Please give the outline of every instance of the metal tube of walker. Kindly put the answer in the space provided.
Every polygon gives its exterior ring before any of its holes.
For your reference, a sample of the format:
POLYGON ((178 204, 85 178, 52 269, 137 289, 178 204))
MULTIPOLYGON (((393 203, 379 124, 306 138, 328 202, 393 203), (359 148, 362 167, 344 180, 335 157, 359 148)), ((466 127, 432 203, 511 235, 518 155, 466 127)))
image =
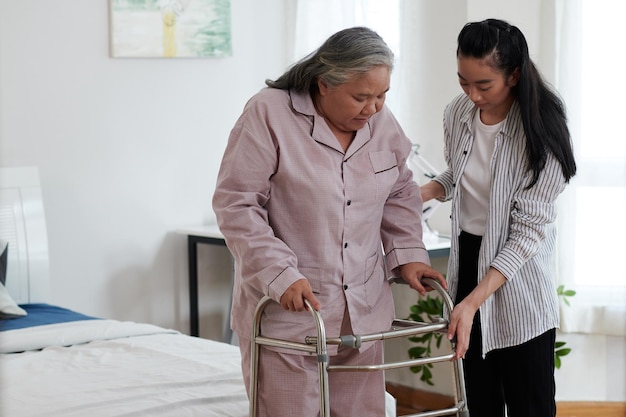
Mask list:
POLYGON ((250 388, 249 411, 250 417, 257 417, 258 389, 258 375, 259 351, 261 345, 290 348, 290 349, 306 351, 313 353, 317 352, 320 398, 320 417, 330 417, 330 408, 328 382, 328 372, 327 370, 328 360, 326 336, 324 323, 319 312, 312 308, 309 302, 305 299, 305 304, 312 315, 316 325, 317 335, 315 348, 305 343, 301 343, 265 338, 260 336, 260 327, 262 314, 266 306, 273 301, 270 297, 265 296, 258 303, 254 314, 252 330, 252 340, 250 368, 250 388))

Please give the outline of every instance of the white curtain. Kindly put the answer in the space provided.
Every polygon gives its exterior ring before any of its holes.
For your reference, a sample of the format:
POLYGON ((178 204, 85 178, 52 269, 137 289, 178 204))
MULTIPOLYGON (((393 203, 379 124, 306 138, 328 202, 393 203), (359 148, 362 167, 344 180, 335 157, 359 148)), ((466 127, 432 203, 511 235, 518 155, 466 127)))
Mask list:
POLYGON ((578 169, 577 174, 560 200, 559 213, 559 254, 558 267, 560 283, 578 292, 571 300, 571 306, 562 307, 562 331, 626 336, 626 133, 620 122, 624 115, 623 101, 626 94, 623 72, 626 62, 623 50, 623 28, 626 11, 623 0, 557 0, 557 57, 556 61, 557 87, 566 102, 578 169))
POLYGON ((398 41, 398 0, 343 0, 339 1, 333 0, 297 0, 295 10, 295 29, 294 44, 292 56, 293 61, 298 60, 314 50, 328 37, 337 31, 348 27, 361 25, 370 27, 378 32, 395 52, 398 41), (390 26, 388 22, 396 22, 390 26))

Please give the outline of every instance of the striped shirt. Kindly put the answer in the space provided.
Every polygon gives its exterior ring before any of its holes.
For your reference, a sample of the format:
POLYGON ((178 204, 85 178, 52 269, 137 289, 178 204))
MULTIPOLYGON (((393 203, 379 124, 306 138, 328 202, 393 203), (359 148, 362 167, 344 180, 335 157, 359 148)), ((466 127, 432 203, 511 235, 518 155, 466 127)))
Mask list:
MULTIPOLYGON (((496 138, 494 153, 489 167, 491 184, 485 230, 479 255, 477 282, 482 279, 491 266, 507 277, 507 282, 480 306, 483 346, 483 356, 492 350, 519 345, 559 325, 558 303, 554 273, 554 261, 556 200, 566 184, 559 162, 550 154, 536 184, 529 189, 525 189, 532 179, 532 172, 527 169, 525 150, 525 137, 518 102, 514 103, 496 138)), ((444 123, 445 157, 448 168, 434 179, 446 189, 443 201, 452 199, 451 224, 452 239, 447 277, 452 298, 456 296, 459 262, 458 239, 460 232, 460 184, 474 140, 472 126, 477 107, 463 94, 455 98, 444 110, 444 123)))

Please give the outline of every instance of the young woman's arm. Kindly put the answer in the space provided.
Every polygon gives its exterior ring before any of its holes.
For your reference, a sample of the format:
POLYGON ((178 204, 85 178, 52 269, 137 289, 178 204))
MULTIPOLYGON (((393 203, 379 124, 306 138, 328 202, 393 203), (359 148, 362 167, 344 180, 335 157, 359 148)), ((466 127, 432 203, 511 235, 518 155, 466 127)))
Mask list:
POLYGON ((435 181, 431 181, 420 187, 420 191, 423 202, 426 202, 432 199, 441 199, 445 197, 445 191, 443 186, 439 182, 435 181))
POLYGON ((464 358, 469 346, 470 335, 474 317, 479 308, 490 295, 507 282, 506 277, 496 269, 492 267, 471 293, 453 309, 450 318, 450 322, 447 335, 450 340, 456 335, 456 346, 454 359, 464 358))

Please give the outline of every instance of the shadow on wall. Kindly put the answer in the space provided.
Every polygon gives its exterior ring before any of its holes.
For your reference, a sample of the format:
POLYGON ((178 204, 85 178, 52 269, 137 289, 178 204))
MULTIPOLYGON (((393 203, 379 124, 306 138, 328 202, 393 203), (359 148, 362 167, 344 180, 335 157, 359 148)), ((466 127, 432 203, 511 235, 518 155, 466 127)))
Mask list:
POLYGON ((106 258, 117 264, 127 258, 126 267, 114 274, 107 289, 108 299, 111 305, 111 310, 117 312, 117 316, 112 318, 122 320, 142 321, 169 328, 186 331, 185 324, 188 328, 188 323, 182 323, 183 318, 187 320, 181 313, 181 300, 187 289, 187 282, 182 280, 182 273, 174 273, 184 267, 186 275, 186 251, 185 242, 182 236, 178 236, 174 233, 166 233, 150 265, 142 265, 132 262, 133 259, 146 259, 145 248, 133 247, 134 245, 119 243, 106 258), (172 270, 172 264, 176 271, 172 270))
MULTIPOLYGON (((174 329, 189 334, 189 295, 187 253, 187 241, 186 236, 171 232, 166 233, 150 265, 138 265, 127 261, 128 266, 120 270, 109 280, 110 284, 106 291, 112 310, 117 312, 115 319, 147 322, 164 327, 174 329)), ((229 251, 224 247, 218 247, 207 245, 198 245, 198 280, 200 337, 223 341, 224 329, 229 313, 231 290, 231 259, 229 251)), ((146 259, 145 253, 141 253, 139 248, 121 244, 106 258, 115 260, 119 264, 121 259, 146 259)))

